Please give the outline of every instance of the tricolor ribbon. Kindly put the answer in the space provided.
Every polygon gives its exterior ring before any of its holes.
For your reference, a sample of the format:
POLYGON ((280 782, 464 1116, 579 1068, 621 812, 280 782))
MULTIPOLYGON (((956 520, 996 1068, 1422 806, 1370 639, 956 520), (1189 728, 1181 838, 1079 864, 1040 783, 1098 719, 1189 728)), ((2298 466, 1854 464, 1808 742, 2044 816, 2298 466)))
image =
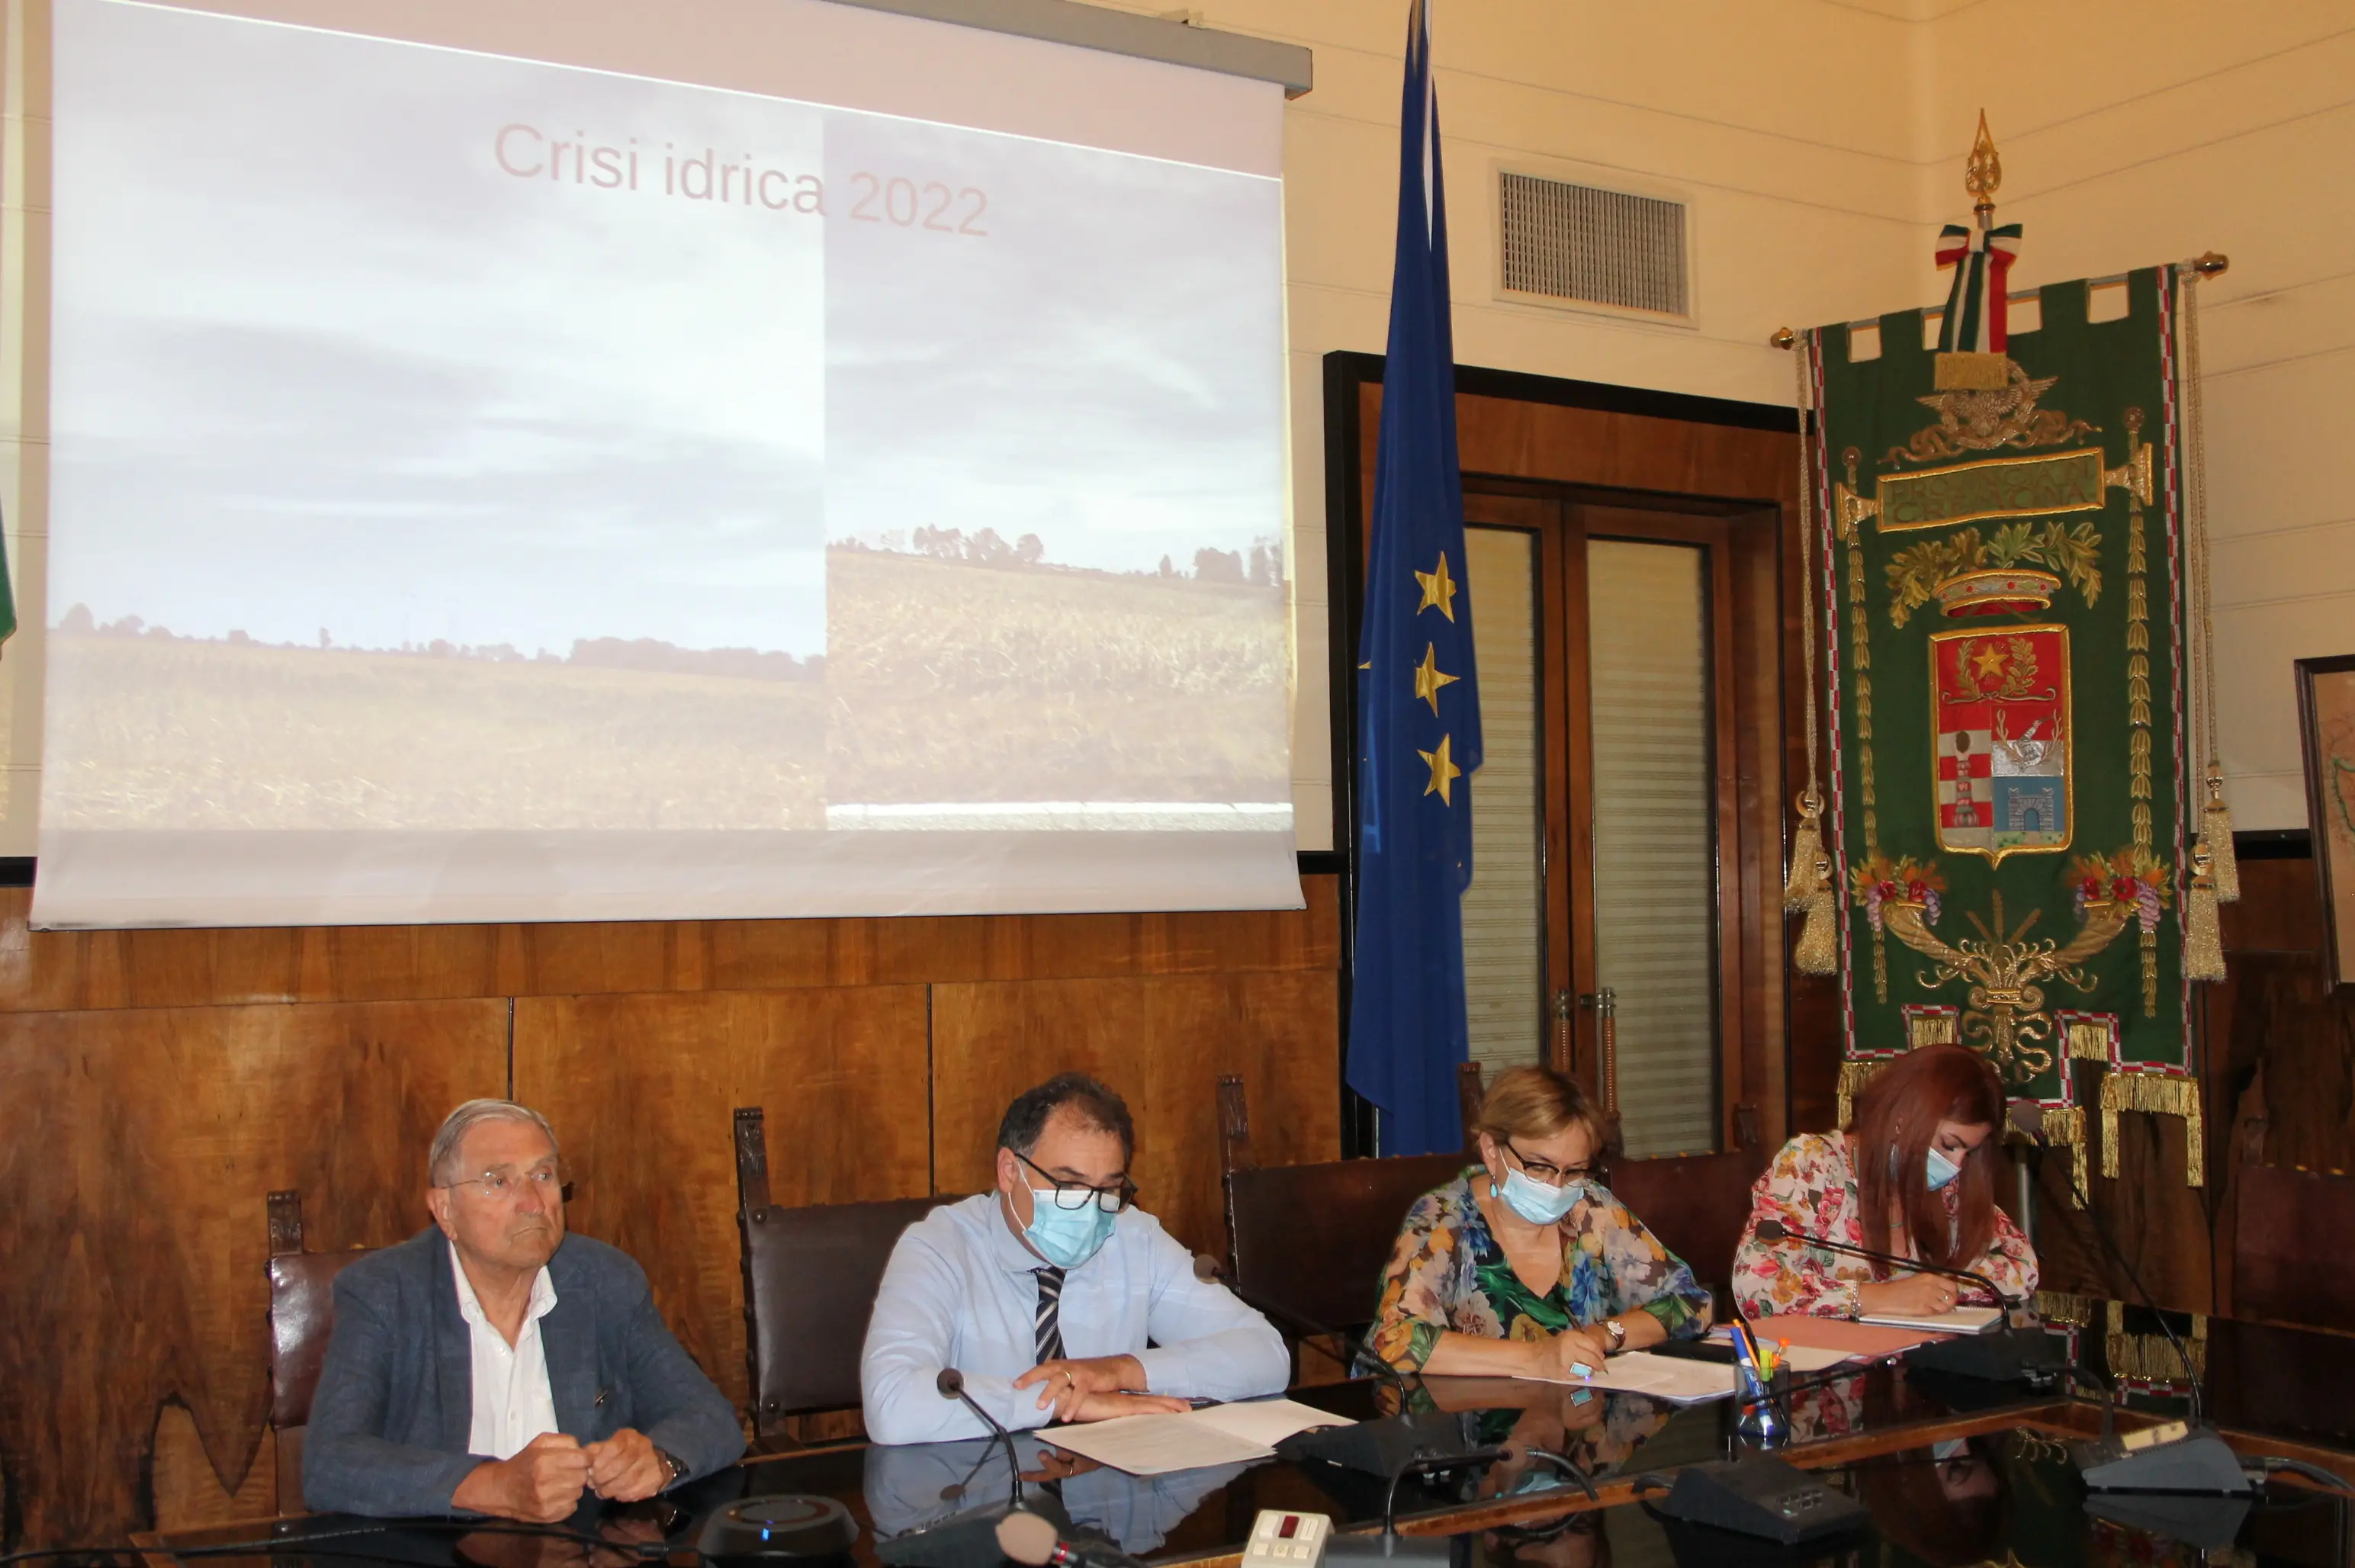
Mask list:
POLYGON ((2015 223, 1977 234, 1965 226, 1949 224, 1943 229, 1934 256, 1938 267, 1955 269, 1940 335, 1940 351, 2004 353, 2008 347, 2008 276, 2020 243, 2021 227, 2015 223))

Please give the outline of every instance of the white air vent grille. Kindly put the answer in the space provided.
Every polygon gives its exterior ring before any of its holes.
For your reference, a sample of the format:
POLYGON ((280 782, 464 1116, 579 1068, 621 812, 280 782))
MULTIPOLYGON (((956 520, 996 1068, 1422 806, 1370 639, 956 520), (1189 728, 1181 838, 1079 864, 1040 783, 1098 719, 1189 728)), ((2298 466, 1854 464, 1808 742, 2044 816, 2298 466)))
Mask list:
POLYGON ((1678 316, 1688 315, 1687 210, 1682 203, 1500 170, 1502 285, 1508 292, 1678 316))

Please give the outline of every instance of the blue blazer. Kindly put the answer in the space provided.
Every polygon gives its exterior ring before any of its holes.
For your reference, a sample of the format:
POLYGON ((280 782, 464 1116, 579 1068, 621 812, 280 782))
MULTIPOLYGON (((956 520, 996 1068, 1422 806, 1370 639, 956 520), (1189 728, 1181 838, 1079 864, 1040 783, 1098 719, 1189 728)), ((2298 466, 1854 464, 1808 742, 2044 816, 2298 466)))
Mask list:
MULTIPOLYGON (((436 1227, 345 1268, 335 1279, 335 1324, 305 1430, 303 1491, 310 1509, 385 1517, 452 1515, 453 1490, 487 1456, 468 1454, 473 1412, 471 1339, 458 1305, 451 1247, 436 1227)), ((655 1309, 643 1269, 624 1253, 591 1238, 571 1233, 547 1264, 559 1300, 539 1324, 559 1429, 585 1444, 635 1427, 698 1477, 735 1461, 746 1447, 741 1429, 728 1402, 677 1342, 655 1309)))

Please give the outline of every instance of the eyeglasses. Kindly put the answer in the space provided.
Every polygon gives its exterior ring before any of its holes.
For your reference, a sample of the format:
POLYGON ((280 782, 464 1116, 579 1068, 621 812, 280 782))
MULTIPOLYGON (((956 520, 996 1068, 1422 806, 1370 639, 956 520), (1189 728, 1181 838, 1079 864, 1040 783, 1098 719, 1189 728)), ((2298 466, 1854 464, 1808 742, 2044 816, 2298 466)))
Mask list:
POLYGON ((1561 1186, 1575 1182, 1592 1181, 1596 1179, 1596 1170, 1592 1163, 1565 1169, 1543 1159, 1533 1160, 1521 1154, 1508 1138, 1502 1146, 1532 1179, 1551 1186, 1561 1186))
POLYGON ((1055 1178, 1018 1151, 1015 1157, 1052 1186, 1057 1208, 1077 1211, 1093 1204, 1107 1212, 1118 1214, 1133 1205, 1138 1194, 1138 1188, 1124 1174, 1114 1185, 1098 1188, 1083 1182, 1055 1178))
POLYGON ((557 1200, 567 1186, 561 1168, 554 1164, 540 1164, 522 1172, 512 1167, 503 1167, 450 1183, 438 1185, 438 1189, 471 1189, 489 1201, 506 1201, 519 1198, 524 1191, 532 1191, 549 1202, 557 1200))

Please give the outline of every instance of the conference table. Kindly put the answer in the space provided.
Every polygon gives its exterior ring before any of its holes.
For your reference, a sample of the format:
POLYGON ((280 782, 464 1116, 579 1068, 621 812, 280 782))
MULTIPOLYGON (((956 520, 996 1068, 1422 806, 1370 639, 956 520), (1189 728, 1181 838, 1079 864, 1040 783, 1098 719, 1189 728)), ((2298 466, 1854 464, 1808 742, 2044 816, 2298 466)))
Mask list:
MULTIPOLYGON (((1855 1497, 1871 1512, 1870 1528, 1812 1556, 1755 1543, 1761 1562, 2075 1563, 2235 1563, 2355 1565, 2355 1499, 2296 1476, 2281 1476, 2254 1506, 2181 1499, 2089 1499, 2067 1447, 2110 1423, 2130 1431, 2182 1414, 2189 1393, 2151 1313, 2087 1301, 2066 1321, 2045 1320, 2084 1367, 2113 1383, 2112 1400, 1943 1376, 1885 1360, 1791 1393, 1791 1436, 1775 1454, 1855 1497)), ((1753 1542, 1675 1524, 1657 1509, 1661 1489, 1681 1467, 1754 1451, 1736 1433, 1732 1401, 1689 1404, 1514 1380, 1431 1378, 1416 1383, 1365 1379, 1292 1390, 1290 1398, 1357 1421, 1410 1413, 1515 1456, 1482 1470, 1409 1479, 1398 1488, 1395 1547, 1446 1537, 1452 1563, 1567 1567, 1747 1560, 1753 1542), (1587 1471, 1594 1497, 1526 1454, 1531 1447, 1561 1453, 1587 1471)), ((740 1498, 801 1492, 837 1499, 858 1527, 858 1543, 837 1568, 991 1568, 999 1561, 990 1527, 1017 1490, 1003 1443, 978 1440, 890 1447, 851 1442, 748 1458, 662 1500, 582 1511, 568 1528, 613 1543, 610 1549, 449 1521, 375 1523, 337 1516, 307 1516, 143 1534, 133 1541, 155 1561, 267 1568, 410 1564, 417 1568, 616 1568, 646 1561, 692 1564, 701 1519, 740 1498)), ((1378 1477, 1311 1459, 1268 1459, 1141 1478, 1056 1450, 1050 1433, 1014 1439, 1023 1501, 1072 1520, 1074 1540, 1111 1546, 1151 1564, 1234 1564, 1261 1509, 1325 1513, 1344 1531, 1379 1534, 1386 1487, 1378 1477)), ((2205 1376, 2205 1416, 2243 1456, 2298 1460, 2355 1483, 2355 1337, 2264 1324, 2171 1317, 2205 1376)))

